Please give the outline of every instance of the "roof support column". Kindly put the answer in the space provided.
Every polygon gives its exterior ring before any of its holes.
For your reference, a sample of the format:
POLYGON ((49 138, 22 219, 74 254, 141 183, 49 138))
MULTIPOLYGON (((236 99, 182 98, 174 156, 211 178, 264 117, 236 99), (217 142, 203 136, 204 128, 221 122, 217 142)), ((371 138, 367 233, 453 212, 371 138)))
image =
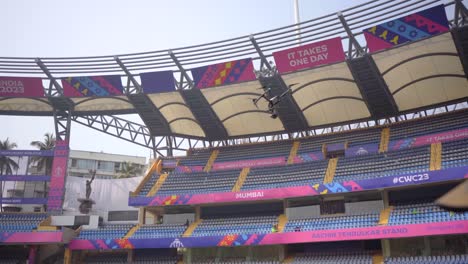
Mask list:
POLYGON ((192 89, 194 86, 193 80, 190 77, 187 72, 183 67, 175 55, 170 49, 168 52, 171 57, 176 65, 180 71, 181 75, 181 79, 179 84, 177 88, 180 90, 181 90, 184 88, 192 89), (184 87, 183 81, 184 77, 188 85, 187 87, 184 87))
POLYGON ((359 57, 365 54, 364 50, 354 36, 354 35, 351 31, 344 17, 341 12, 338 12, 337 15, 341 23, 347 34, 349 39, 348 50, 348 56, 347 54, 348 59, 350 59, 354 57, 359 57), (353 49, 355 49, 355 53, 353 57, 353 49))

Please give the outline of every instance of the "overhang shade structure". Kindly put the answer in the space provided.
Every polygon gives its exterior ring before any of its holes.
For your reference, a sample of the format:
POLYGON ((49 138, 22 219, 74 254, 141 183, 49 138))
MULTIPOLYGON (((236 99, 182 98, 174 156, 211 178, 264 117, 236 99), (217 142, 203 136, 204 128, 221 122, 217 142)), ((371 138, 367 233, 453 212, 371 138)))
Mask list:
POLYGON ((69 58, 0 58, 0 84, 5 88, 4 80, 15 78, 36 84, 34 96, 26 96, 0 89, 0 115, 56 116, 58 111, 67 111, 73 121, 86 119, 81 124, 94 124, 97 116, 139 114, 144 124, 145 139, 142 144, 154 149, 155 141, 165 141, 169 145, 178 145, 173 137, 178 137, 209 142, 226 142, 237 138, 302 132, 318 128, 356 122, 385 119, 414 111, 466 101, 468 97, 468 44, 467 10, 460 0, 444 4, 436 0, 416 0, 400 1, 378 0, 369 2, 332 14, 300 23, 300 36, 295 25, 222 41, 177 49, 112 56, 69 58), (277 120, 270 117, 266 100, 259 100, 257 107, 251 102, 269 87, 277 94, 295 83, 290 92, 279 105, 277 120), (414 19, 414 26, 424 37, 411 39, 413 33, 390 33, 396 22, 411 23, 414 19), (433 26, 447 18, 431 21, 427 10, 448 16, 449 24, 433 26), (361 35, 377 41, 369 46, 361 35), (252 65, 261 65, 254 70, 256 79, 252 78, 252 65), (203 76, 200 75, 200 65, 210 65, 204 68, 203 76), (282 60, 295 59, 286 66, 282 60), (405 42, 398 43, 398 37, 407 38, 405 42), (213 80, 206 80, 204 76, 214 76, 213 80), (367 47, 371 47, 374 52, 369 54, 367 47), (68 77, 69 85, 62 82, 68 77), (440 27, 440 32, 432 30, 440 27))

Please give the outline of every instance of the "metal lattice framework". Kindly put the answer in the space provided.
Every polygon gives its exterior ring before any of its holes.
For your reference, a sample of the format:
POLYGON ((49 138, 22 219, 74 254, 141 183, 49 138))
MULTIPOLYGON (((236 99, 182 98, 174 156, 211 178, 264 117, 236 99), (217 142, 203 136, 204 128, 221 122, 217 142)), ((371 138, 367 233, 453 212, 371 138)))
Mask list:
MULTIPOLYGON (((211 141, 197 137, 182 137, 176 134, 163 136, 152 133, 148 127, 113 115, 135 113, 135 111, 121 111, 93 112, 75 111, 76 103, 63 96, 63 89, 58 81, 61 77, 106 74, 122 75, 125 84, 124 93, 128 96, 142 94, 142 89, 137 77, 139 73, 155 71, 172 70, 176 77, 176 89, 181 90, 191 89, 194 85, 188 68, 247 57, 253 58, 259 76, 267 77, 277 75, 275 66, 269 61, 273 52, 298 46, 298 42, 302 44, 323 40, 339 36, 347 44, 345 54, 348 60, 366 55, 367 50, 362 31, 365 28, 439 4, 440 0, 375 0, 331 14, 296 24, 249 35, 198 45, 165 50, 115 55, 115 56, 27 58, 0 57, 0 75, 9 76, 32 76, 41 77, 46 85, 45 90, 48 104, 54 108, 53 113, 56 123, 56 132, 59 137, 69 138, 70 120, 78 123, 142 146, 153 149, 157 155, 172 155, 174 150, 184 150, 195 147, 219 146, 235 144, 241 141, 251 142, 278 139, 292 138, 313 135, 321 132, 332 132, 393 122, 408 117, 404 114, 379 120, 367 120, 354 124, 338 124, 291 133, 287 132, 274 135, 257 135, 243 139, 233 138, 211 141)), ((456 0, 445 4, 446 10, 453 9, 450 23, 453 28, 465 26, 468 16, 468 12, 461 0, 456 0)), ((25 112, 24 115, 37 115, 33 112, 25 112)), ((466 100, 461 105, 466 107, 466 100)), ((447 105, 444 110, 451 110, 447 105)))

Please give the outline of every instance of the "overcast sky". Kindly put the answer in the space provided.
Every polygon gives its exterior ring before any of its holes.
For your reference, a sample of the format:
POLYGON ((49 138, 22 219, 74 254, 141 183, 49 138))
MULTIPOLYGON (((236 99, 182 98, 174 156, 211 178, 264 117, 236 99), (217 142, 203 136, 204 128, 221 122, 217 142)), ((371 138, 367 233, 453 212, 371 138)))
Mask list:
MULTIPOLYGON (((294 23, 293 0, 237 0, 233 1, 215 0, 164 0, 131 1, 125 0, 82 0, 78 1, 56 0, 5 0, 0 3, 1 10, 0 23, 2 41, 0 41, 0 57, 62 57, 122 54, 167 49, 221 40, 289 25, 294 23)), ((85 127, 77 124, 72 125, 70 148, 74 149, 144 156, 149 156, 150 150, 85 127)), ((53 117, 32 117, 0 116, 0 141, 8 138, 17 143, 20 149, 29 149, 31 141, 41 139, 45 132, 54 132, 53 117)), ((354 0, 350 1, 336 0, 319 1, 315 0, 301 0, 299 4, 301 21, 307 20, 360 4, 370 0, 354 0)))

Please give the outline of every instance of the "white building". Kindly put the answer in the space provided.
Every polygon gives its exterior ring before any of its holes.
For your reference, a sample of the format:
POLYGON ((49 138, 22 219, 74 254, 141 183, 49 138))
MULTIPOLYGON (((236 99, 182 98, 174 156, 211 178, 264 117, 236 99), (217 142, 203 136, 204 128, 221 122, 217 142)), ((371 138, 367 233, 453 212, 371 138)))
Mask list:
POLYGON ((120 172, 123 168, 123 164, 128 162, 134 164, 140 172, 133 176, 142 176, 146 167, 146 158, 139 156, 122 155, 99 152, 94 152, 78 150, 71 150, 70 152, 68 166, 68 176, 85 177, 89 177, 89 170, 96 170, 96 179, 106 179, 119 178, 122 173, 120 172))

